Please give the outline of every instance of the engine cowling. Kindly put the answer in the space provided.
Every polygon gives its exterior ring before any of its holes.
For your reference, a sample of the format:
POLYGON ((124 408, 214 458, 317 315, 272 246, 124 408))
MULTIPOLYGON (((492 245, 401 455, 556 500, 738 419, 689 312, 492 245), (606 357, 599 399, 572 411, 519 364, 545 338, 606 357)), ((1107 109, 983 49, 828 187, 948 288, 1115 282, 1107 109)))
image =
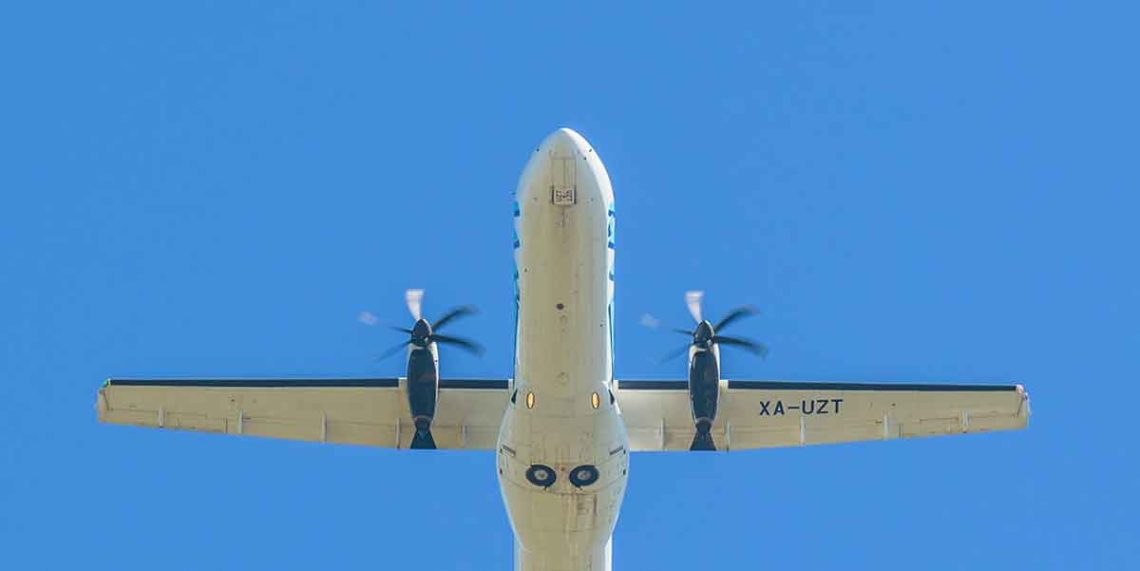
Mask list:
POLYGON ((409 407, 415 428, 415 432, 410 443, 411 449, 435 449, 436 445, 431 433, 431 425, 435 414, 438 397, 438 357, 433 343, 423 348, 417 347, 410 350, 407 363, 406 390, 409 407))
POLYGON ((690 449, 694 451, 716 451, 716 446, 711 433, 711 428, 716 418, 718 404, 720 375, 718 359, 714 349, 698 349, 691 355, 689 370, 689 392, 692 415, 696 430, 690 449))

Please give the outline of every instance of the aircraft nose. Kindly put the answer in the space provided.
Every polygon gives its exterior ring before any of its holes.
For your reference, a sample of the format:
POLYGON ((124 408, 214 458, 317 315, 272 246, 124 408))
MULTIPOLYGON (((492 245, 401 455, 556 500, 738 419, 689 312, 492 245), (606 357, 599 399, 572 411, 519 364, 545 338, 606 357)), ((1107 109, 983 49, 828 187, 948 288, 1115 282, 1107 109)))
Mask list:
POLYGON ((588 142, 580 134, 569 128, 561 128, 548 135, 540 146, 540 150, 545 150, 550 156, 561 157, 572 157, 576 155, 580 156, 592 151, 588 142))
POLYGON ((515 199, 521 204, 548 202, 556 206, 570 206, 575 204, 596 202, 600 205, 612 205, 613 195, 607 173, 595 151, 582 135, 569 128, 560 128, 548 134, 537 147, 523 172, 515 199))

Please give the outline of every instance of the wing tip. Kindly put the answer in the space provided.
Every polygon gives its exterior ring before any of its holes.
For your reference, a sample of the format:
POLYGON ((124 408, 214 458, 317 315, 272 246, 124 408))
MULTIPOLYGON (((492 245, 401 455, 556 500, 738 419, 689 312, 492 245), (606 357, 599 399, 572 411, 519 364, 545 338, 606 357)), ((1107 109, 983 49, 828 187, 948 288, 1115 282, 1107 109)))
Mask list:
POLYGON ((107 395, 107 391, 111 385, 111 379, 106 379, 97 391, 95 407, 97 419, 100 422, 105 422, 109 409, 109 405, 107 395))
POLYGON ((1023 384, 1019 383, 1015 385, 1017 394, 1020 396, 1021 400, 1018 412, 1018 416, 1023 420, 1023 427, 1028 426, 1028 420, 1031 415, 1030 397, 1023 384))

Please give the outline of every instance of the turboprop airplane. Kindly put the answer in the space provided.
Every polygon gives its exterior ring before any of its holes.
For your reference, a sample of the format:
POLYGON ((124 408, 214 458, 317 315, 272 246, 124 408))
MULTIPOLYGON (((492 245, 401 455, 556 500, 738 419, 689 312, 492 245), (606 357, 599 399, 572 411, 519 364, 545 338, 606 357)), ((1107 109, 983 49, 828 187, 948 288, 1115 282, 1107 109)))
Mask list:
POLYGON ((422 292, 410 290, 406 300, 415 323, 399 347, 407 353, 406 376, 397 378, 249 379, 109 379, 97 393, 98 419, 108 423, 405 449, 484 449, 496 454, 499 485, 515 536, 515 570, 610 570, 612 535, 626 487, 631 453, 654 451, 743 451, 752 449, 967 433, 1025 428, 1030 414, 1028 396, 1022 385, 910 384, 742 380, 721 378, 720 345, 762 353, 765 347, 750 340, 722 335, 723 329, 754 311, 744 306, 714 322, 703 318, 699 291, 685 297, 696 326, 688 335, 688 379, 620 381, 613 377, 614 211, 614 196, 607 172, 595 150, 576 131, 561 129, 547 136, 533 153, 520 178, 514 202, 516 338, 513 378, 486 380, 442 377, 439 366, 440 344, 478 351, 474 342, 438 332, 471 309, 460 307, 431 322, 421 315, 422 292))

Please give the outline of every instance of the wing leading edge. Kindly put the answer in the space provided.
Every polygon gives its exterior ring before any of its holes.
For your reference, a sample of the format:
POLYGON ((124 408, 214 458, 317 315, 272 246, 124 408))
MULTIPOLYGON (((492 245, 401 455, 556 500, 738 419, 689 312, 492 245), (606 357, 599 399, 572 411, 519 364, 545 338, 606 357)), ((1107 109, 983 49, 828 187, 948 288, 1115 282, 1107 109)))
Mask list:
MULTIPOLYGON (((109 379, 98 391, 96 407, 99 421, 107 423, 229 434, 407 449, 415 432, 403 378, 342 378, 328 379, 109 379)), ((440 382, 439 399, 432 427, 436 447, 443 449, 493 449, 508 397, 509 380, 447 379, 440 382)))
MULTIPOLYGON (((890 439, 1020 429, 1026 427, 1030 413, 1028 397, 1022 385, 963 385, 725 380, 720 381, 719 408, 711 433, 718 450, 734 450, 890 439)), ((633 451, 689 450, 695 433, 686 381, 629 381, 620 383, 617 395, 633 451)))

